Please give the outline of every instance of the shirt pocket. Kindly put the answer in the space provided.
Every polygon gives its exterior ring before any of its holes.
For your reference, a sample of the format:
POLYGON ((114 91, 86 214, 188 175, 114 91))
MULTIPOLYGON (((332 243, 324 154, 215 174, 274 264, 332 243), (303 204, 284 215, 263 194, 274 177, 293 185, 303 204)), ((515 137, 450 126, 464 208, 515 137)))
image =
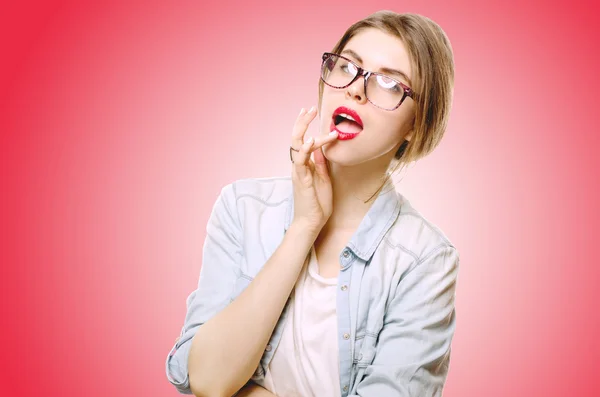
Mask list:
POLYGON ((230 302, 233 302, 248 286, 253 280, 253 278, 249 276, 244 273, 241 273, 236 280, 234 286, 232 293, 230 297, 230 302))
POLYGON ((377 336, 368 332, 362 335, 357 335, 355 342, 354 355, 353 360, 353 364, 360 368, 363 367, 363 368, 371 364, 375 355, 377 336))
POLYGON ((361 381, 365 374, 366 369, 373 361, 375 353, 376 343, 377 337, 372 334, 368 334, 357 335, 354 346, 353 364, 351 374, 351 388, 352 392, 349 394, 354 394, 357 382, 361 381))

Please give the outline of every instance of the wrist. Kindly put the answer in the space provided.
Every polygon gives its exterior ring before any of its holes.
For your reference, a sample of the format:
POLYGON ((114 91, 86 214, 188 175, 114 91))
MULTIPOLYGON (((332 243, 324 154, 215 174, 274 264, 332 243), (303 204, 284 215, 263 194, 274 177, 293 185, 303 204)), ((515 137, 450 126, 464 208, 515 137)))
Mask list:
POLYGON ((315 226, 308 222, 301 219, 294 219, 291 224, 286 234, 291 234, 294 238, 298 238, 302 240, 306 240, 311 246, 317 238, 319 234, 322 227, 315 226))

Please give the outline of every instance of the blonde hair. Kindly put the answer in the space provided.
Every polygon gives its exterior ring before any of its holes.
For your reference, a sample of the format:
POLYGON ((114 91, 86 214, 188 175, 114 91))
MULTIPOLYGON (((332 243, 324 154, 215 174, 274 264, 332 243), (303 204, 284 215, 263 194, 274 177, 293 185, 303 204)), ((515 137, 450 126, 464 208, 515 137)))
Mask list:
MULTIPOLYGON (((351 25, 330 52, 339 54, 343 50, 351 38, 361 31, 370 28, 376 28, 399 38, 405 45, 409 54, 413 75, 411 79, 416 109, 412 136, 410 141, 404 141, 391 162, 384 179, 384 183, 367 202, 377 195, 395 172, 399 172, 407 165, 428 155, 439 145, 447 126, 452 103, 454 80, 454 62, 452 49, 449 39, 439 25, 427 17, 412 13, 399 14, 391 11, 381 10, 351 25)), ((321 107, 324 84, 320 79, 319 88, 318 106, 321 107)))

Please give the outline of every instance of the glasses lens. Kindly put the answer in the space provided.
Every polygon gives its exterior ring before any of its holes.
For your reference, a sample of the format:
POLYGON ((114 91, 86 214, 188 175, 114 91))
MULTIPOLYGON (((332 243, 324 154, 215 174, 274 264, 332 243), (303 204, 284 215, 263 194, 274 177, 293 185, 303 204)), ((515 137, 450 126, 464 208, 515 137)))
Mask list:
POLYGON ((368 80, 366 97, 376 106, 386 109, 394 109, 400 102, 404 95, 404 90, 399 82, 387 76, 375 73, 373 73, 368 80))
POLYGON ((358 70, 355 65, 342 58, 335 55, 329 55, 324 59, 322 67, 322 78, 325 83, 333 87, 340 88, 344 87, 350 83, 358 73, 358 70))

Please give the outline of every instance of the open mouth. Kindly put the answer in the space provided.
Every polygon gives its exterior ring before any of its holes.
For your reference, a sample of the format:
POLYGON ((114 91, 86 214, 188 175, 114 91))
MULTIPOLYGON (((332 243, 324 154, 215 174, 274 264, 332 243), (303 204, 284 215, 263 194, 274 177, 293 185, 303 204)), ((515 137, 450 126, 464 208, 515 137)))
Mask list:
POLYGON ((331 130, 336 129, 339 134, 339 138, 348 138, 353 137, 363 130, 363 123, 358 114, 354 110, 344 107, 339 107, 333 112, 332 119, 331 130))

